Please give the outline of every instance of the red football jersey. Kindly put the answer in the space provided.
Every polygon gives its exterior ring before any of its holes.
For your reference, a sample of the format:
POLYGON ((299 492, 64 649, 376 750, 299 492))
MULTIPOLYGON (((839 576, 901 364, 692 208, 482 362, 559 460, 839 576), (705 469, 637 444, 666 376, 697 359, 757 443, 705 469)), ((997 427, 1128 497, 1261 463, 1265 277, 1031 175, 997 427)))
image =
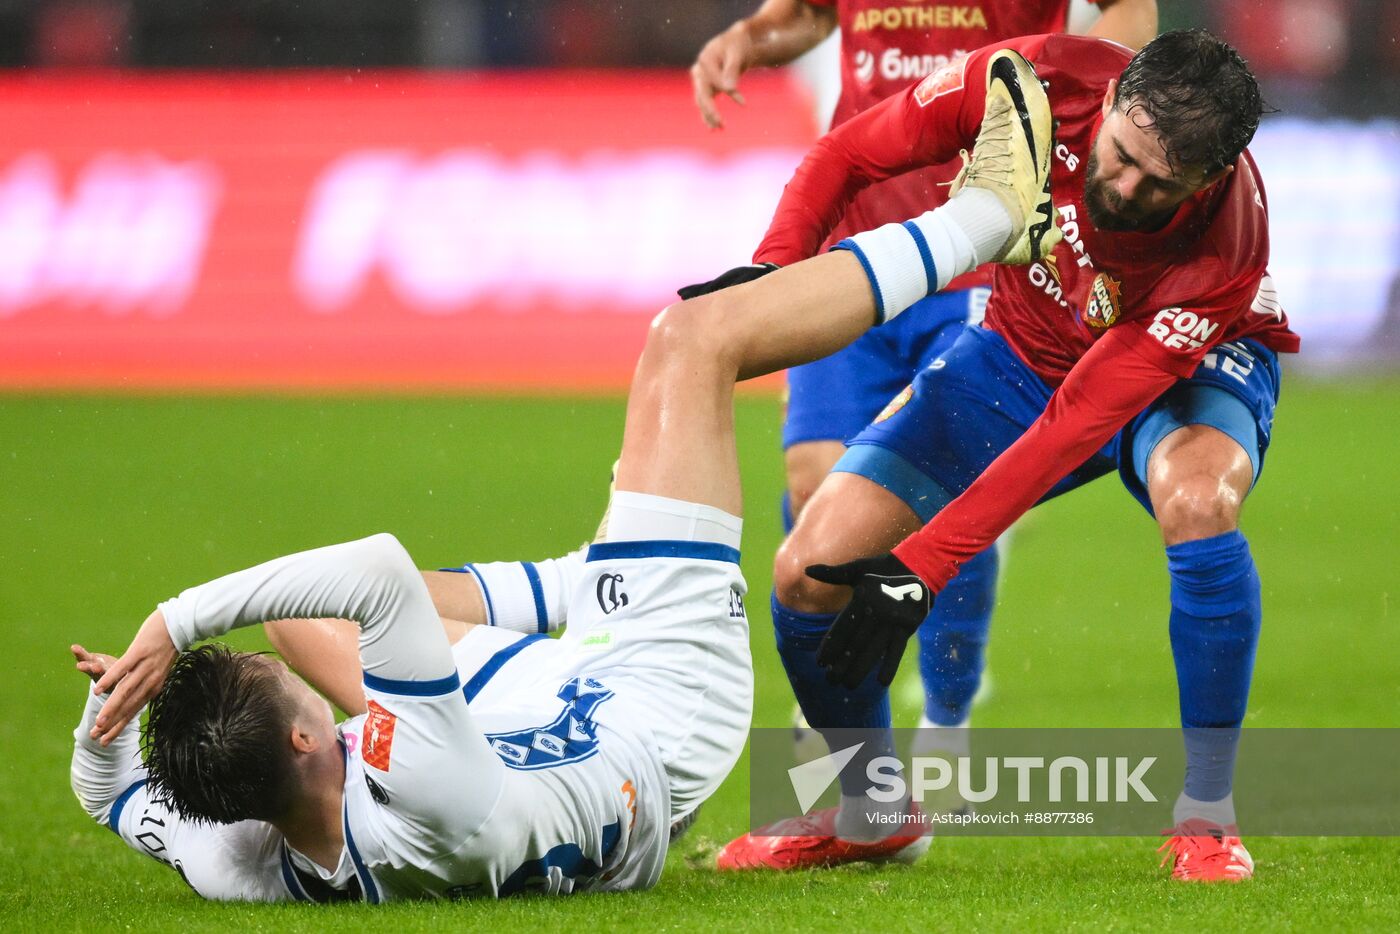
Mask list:
POLYGON ((1058 35, 1021 38, 978 51, 842 125, 818 142, 786 189, 764 244, 788 244, 816 224, 823 234, 836 224, 847 201, 865 185, 917 166, 940 163, 974 142, 984 111, 986 61, 997 48, 1015 48, 1032 61, 1044 82, 1058 127, 1052 161, 1052 193, 1064 239, 1046 260, 1029 266, 996 267, 984 326, 997 331, 1048 384, 1059 387, 1043 416, 962 495, 894 552, 936 589, 952 577, 958 565, 987 546, 1058 481, 1107 442, 1117 430, 1177 379, 1190 376, 1212 345, 1246 336, 1280 352, 1297 352, 1300 340, 1290 329, 1267 276, 1268 247, 1267 208, 1261 179, 1247 151, 1223 180, 1185 201, 1165 229, 1151 233, 1098 232, 1084 209, 1084 175, 1109 81, 1117 77, 1132 56, 1125 48, 1104 40, 1058 35))
MULTIPOLYGON (((835 6, 841 33, 841 91, 831 123, 835 127, 948 64, 965 58, 970 52, 996 42, 1027 35, 1063 31, 1067 22, 1069 0, 965 0, 959 3, 916 2, 895 4, 889 0, 806 0, 816 6, 835 6)), ((947 201, 947 186, 962 164, 955 158, 944 164, 910 172, 876 184, 856 196, 827 242, 819 235, 796 250, 766 251, 761 247, 754 261, 786 265, 815 255, 821 248, 854 233, 914 217, 947 201)), ((962 288, 990 284, 990 271, 983 268, 959 277, 949 288, 962 288)))

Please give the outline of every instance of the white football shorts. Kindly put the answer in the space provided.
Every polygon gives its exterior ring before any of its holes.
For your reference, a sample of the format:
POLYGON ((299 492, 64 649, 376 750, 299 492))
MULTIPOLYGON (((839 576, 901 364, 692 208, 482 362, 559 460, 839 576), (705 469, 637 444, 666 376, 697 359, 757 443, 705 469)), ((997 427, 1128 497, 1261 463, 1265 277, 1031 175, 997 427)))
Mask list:
POLYGON ((616 696, 598 707, 594 718, 604 726, 651 739, 670 781, 672 823, 689 815, 720 786, 741 754, 752 719, 753 675, 748 626, 743 599, 747 588, 738 564, 738 549, 711 542, 673 541, 601 542, 590 547, 585 570, 570 601, 566 632, 556 640, 479 626, 453 647, 458 669, 471 704, 489 706, 527 693, 552 692, 569 679, 587 675, 603 682, 616 696))

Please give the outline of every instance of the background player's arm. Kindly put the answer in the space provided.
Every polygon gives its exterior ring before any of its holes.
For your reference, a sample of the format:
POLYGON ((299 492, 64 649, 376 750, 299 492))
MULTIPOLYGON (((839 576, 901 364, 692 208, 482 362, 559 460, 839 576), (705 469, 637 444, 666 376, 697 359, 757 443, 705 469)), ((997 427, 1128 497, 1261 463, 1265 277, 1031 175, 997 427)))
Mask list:
POLYGON ((1134 50, 1139 50, 1158 34, 1158 12, 1156 0, 1098 0, 1097 5, 1101 11, 1100 19, 1088 30, 1087 35, 1111 40, 1134 50))
POLYGON ((714 129, 724 125, 715 100, 721 93, 741 104, 745 103, 738 87, 740 76, 752 67, 785 65, 815 47, 834 30, 837 20, 835 6, 809 3, 804 0, 766 0, 752 16, 738 21, 703 46, 690 70, 696 104, 706 124, 714 129))

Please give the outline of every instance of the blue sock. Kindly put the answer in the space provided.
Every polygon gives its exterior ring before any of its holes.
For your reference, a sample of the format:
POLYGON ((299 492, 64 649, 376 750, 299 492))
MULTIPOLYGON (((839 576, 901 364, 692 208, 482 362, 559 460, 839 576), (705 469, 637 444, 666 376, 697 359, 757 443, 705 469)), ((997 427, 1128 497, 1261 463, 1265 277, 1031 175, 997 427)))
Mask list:
POLYGON ((778 651, 800 707, 809 724, 820 733, 836 751, 858 742, 866 743, 839 776, 843 794, 862 795, 871 784, 866 776, 866 766, 873 757, 894 754, 888 690, 879 685, 873 674, 854 691, 829 683, 825 670, 816 663, 816 654, 822 638, 837 614, 811 614, 793 610, 780 603, 775 593, 770 601, 778 651))
POLYGON ((924 712, 927 719, 938 725, 951 726, 963 723, 968 717, 972 701, 980 683, 991 615, 995 604, 999 560, 996 547, 992 546, 963 565, 956 576, 938 595, 928 618, 919 630, 919 663, 925 694, 924 712))
POLYGON ((1206 802, 1222 800, 1231 793, 1238 732, 1244 717, 1262 616, 1259 578, 1244 535, 1237 530, 1217 536, 1170 546, 1166 549, 1171 577, 1171 603, 1170 636, 1177 673, 1181 718, 1185 733, 1187 759, 1185 793, 1194 800, 1206 802))

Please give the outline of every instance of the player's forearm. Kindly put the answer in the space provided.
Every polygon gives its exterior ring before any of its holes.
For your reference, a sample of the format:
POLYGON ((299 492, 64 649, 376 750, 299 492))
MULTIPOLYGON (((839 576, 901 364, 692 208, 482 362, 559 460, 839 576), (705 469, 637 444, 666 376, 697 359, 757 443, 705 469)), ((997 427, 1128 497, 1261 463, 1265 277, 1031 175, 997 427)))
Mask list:
MULTIPOLYGON (((199 641, 223 635, 234 629, 280 619, 302 620, 324 618, 349 619, 363 626, 388 615, 407 575, 395 551, 402 552, 391 536, 385 535, 293 554, 192 587, 159 606, 173 641, 180 651, 199 641)), ((419 572, 408 565, 415 578, 419 572)))
POLYGON ((451 571, 422 573, 439 615, 444 617, 532 634, 551 632, 567 623, 568 604, 574 589, 584 572, 586 550, 582 548, 559 558, 536 561, 513 561, 469 563, 451 571))
POLYGON ((832 33, 836 25, 835 7, 818 7, 801 0, 767 0, 754 15, 736 23, 731 28, 744 30, 748 37, 751 51, 748 67, 785 65, 812 49, 832 33))
POLYGON ((97 821, 106 822, 114 802, 144 773, 139 752, 139 730, 134 719, 115 740, 105 747, 90 735, 105 699, 86 691, 86 704, 81 722, 74 732, 74 749, 70 766, 70 784, 83 809, 97 821))
POLYGON ((197 641, 225 634, 233 629, 272 620, 347 619, 360 625, 360 656, 366 671, 391 679, 430 680, 451 674, 452 666, 448 644, 419 571, 394 536, 382 534, 356 541, 291 555, 191 588, 159 606, 172 642, 181 651, 197 641))
POLYGON ((1153 401, 1178 379, 1131 351, 1112 332, 1087 353, 1052 397, 1044 413, 961 494, 922 529, 896 547, 893 553, 937 592, 956 574, 959 566, 991 545, 1014 521, 1035 505, 1055 484, 1101 449, 1133 416, 1153 401))
POLYGON ((1134 50, 1140 49, 1158 34, 1158 10, 1156 0, 1101 0, 1098 4, 1102 12, 1098 22, 1088 31, 1088 35, 1112 40, 1134 50))

